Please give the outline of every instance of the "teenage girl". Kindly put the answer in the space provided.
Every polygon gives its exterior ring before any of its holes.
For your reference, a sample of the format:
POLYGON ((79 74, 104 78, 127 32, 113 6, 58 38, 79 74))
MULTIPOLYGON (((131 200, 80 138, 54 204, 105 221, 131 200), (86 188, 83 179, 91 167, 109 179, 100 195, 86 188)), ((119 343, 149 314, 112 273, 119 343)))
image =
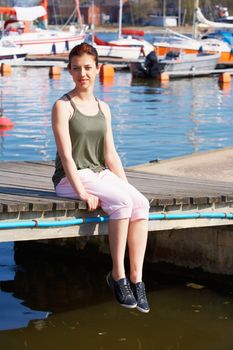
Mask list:
POLYGON ((98 54, 94 47, 86 43, 74 46, 69 55, 68 69, 74 83, 74 88, 55 102, 52 112, 52 125, 57 148, 57 152, 53 180, 56 192, 58 196, 81 199, 86 202, 90 211, 94 210, 99 206, 109 215, 109 242, 113 265, 112 270, 107 276, 107 283, 112 289, 118 302, 125 307, 132 308, 136 307, 143 312, 149 312, 149 307, 145 291, 145 286, 142 280, 142 272, 148 232, 148 224, 149 204, 147 199, 128 182, 120 159, 115 148, 111 125, 111 114, 107 104, 97 99, 93 94, 94 85, 96 77, 99 72, 98 54), (128 243, 130 266, 129 280, 125 275, 124 260, 126 245, 128 243))

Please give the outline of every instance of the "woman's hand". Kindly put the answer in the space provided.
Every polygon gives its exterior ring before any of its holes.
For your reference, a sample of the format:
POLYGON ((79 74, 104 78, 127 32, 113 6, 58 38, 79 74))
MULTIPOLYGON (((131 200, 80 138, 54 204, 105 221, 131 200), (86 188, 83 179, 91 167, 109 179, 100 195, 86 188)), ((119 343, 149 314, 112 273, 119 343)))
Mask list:
POLYGON ((99 198, 97 196, 90 194, 86 192, 84 193, 83 193, 79 195, 81 200, 85 201, 86 202, 88 206, 88 210, 91 211, 93 211, 97 209, 99 205, 99 198))

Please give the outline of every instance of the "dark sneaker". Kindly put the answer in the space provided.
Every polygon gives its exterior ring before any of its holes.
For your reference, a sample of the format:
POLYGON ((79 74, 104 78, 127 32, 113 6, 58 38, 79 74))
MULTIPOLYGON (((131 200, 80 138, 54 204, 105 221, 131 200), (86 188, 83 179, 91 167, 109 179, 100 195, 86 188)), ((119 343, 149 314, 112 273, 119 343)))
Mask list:
POLYGON ((150 308, 147 299, 145 289, 145 285, 143 282, 139 282, 135 284, 133 283, 131 283, 131 288, 137 302, 137 306, 136 306, 138 310, 144 313, 148 313, 150 310, 150 308))
POLYGON ((135 308, 137 305, 137 303, 130 287, 130 284, 127 278, 123 278, 117 281, 114 280, 110 271, 106 278, 108 286, 109 285, 110 286, 114 293, 115 297, 120 304, 122 306, 128 308, 135 308))

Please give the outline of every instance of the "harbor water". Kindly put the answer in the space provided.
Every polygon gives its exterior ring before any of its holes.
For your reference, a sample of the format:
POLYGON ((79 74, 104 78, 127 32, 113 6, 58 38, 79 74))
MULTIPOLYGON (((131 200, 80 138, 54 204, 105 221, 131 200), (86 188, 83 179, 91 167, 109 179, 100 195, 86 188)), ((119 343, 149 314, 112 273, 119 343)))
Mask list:
MULTIPOLYGON (((105 277, 110 267, 109 258, 97 260, 93 262, 76 258, 42 257, 38 253, 31 256, 14 254, 14 243, 0 244, 0 349, 7 350, 16 349, 83 349, 94 349, 195 350, 231 350, 233 346, 233 300, 231 290, 208 282, 204 279, 200 282, 196 276, 182 276, 155 271, 149 266, 145 266, 145 280, 148 290, 148 297, 152 310, 148 315, 124 309, 117 305, 105 282, 105 277)), ((103 83, 97 80, 95 90, 96 96, 109 104, 112 112, 112 121, 115 143, 124 165, 129 166, 147 162, 153 160, 166 159, 198 152, 233 146, 232 105, 233 92, 231 85, 220 87, 216 76, 202 78, 173 80, 163 85, 153 81, 132 80, 130 72, 115 72, 114 82, 103 83)), ((5 115, 11 118, 15 124, 14 128, 0 134, 0 161, 51 160, 55 158, 55 145, 51 129, 50 112, 54 101, 74 86, 67 70, 63 70, 60 79, 48 79, 48 68, 14 68, 11 76, 0 77, 0 88, 3 92, 2 103, 5 115)))

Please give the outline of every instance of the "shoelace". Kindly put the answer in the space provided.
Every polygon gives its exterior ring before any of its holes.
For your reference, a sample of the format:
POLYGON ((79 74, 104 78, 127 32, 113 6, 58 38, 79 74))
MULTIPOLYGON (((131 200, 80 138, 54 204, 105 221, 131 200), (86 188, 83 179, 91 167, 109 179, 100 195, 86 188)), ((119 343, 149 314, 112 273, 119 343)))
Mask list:
POLYGON ((146 298, 145 289, 143 285, 136 285, 136 291, 138 298, 138 299, 142 299, 146 300, 146 298))
POLYGON ((124 283, 120 284, 120 290, 123 295, 132 295, 132 293, 128 280, 127 282, 123 284, 124 283))

